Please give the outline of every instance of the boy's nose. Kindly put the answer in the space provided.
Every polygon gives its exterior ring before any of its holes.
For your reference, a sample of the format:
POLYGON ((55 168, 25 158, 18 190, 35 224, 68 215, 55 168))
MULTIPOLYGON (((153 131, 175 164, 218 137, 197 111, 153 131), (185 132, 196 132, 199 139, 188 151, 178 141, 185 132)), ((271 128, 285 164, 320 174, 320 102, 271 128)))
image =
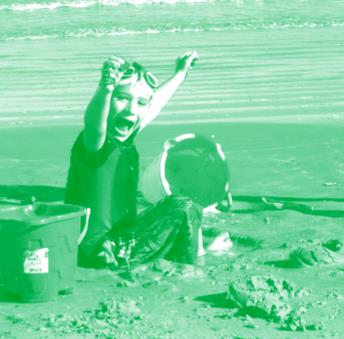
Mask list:
POLYGON ((128 106, 127 109, 132 113, 136 114, 138 111, 138 107, 137 103, 133 100, 133 101, 128 102, 128 106))

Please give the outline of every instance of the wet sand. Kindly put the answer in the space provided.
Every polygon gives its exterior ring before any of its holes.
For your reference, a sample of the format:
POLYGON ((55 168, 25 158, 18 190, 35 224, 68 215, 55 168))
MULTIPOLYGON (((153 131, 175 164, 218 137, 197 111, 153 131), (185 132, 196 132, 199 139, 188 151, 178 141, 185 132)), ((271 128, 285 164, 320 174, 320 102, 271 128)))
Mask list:
MULTIPOLYGON (((188 33, 131 36, 37 41, 1 42, 3 72, 0 80, 7 86, 2 89, 0 118, 2 122, 0 146, 0 195, 23 199, 32 196, 44 201, 62 200, 71 144, 81 127, 82 113, 97 83, 100 64, 104 57, 113 53, 133 57, 140 55, 140 59, 162 79, 173 71, 173 60, 178 54, 191 47, 198 50, 203 60, 167 107, 163 115, 138 138, 142 169, 161 152, 164 140, 186 132, 196 132, 212 136, 222 145, 230 163, 234 210, 231 214, 206 217, 204 225, 211 241, 211 230, 228 231, 233 241, 233 247, 227 254, 220 256, 207 255, 196 267, 182 267, 161 262, 152 267, 142 267, 133 273, 133 281, 112 272, 78 269, 74 296, 60 296, 59 301, 45 304, 27 305, 0 302, 0 337, 56 337, 66 331, 70 337, 92 337, 115 331, 117 337, 130 338, 277 338, 344 337, 344 328, 342 324, 344 300, 342 250, 328 252, 323 243, 332 240, 343 241, 342 217, 309 214, 285 209, 275 209, 281 201, 293 201, 327 211, 342 211, 344 179, 343 150, 343 109, 342 90, 344 81, 337 64, 343 64, 342 29, 327 28, 260 32, 210 32, 200 35, 188 33), (244 281, 239 287, 244 300, 233 305, 226 294, 234 283, 255 276, 281 279, 306 292, 298 294, 297 301, 284 300, 285 304, 296 302, 307 309, 304 319, 309 324, 315 324, 315 330, 282 329, 281 323, 247 310, 249 294, 244 281), (258 211, 250 208, 262 197, 281 197, 267 210, 258 211), (111 325, 108 314, 100 314, 99 322, 94 315, 104 298, 116 323, 111 325), (286 260, 297 260, 300 266, 292 268, 283 266, 286 260), (329 254, 334 260, 326 259, 329 254)), ((257 298, 255 310, 267 307, 257 298)))
MULTIPOLYGON (((323 260, 325 253, 318 244, 334 239, 342 242, 342 218, 306 214, 295 211, 274 209, 258 211, 249 210, 261 197, 283 197, 273 201, 294 201, 321 209, 343 211, 341 198, 343 185, 341 126, 315 124, 264 124, 234 123, 230 124, 206 124, 163 126, 150 126, 138 139, 143 171, 146 164, 160 153, 163 141, 168 137, 191 131, 214 136, 222 144, 230 163, 233 193, 235 197, 233 213, 208 216, 204 222, 206 241, 212 240, 211 230, 230 232, 234 245, 229 252, 221 256, 208 255, 196 267, 180 266, 163 262, 153 267, 140 267, 130 280, 112 272, 78 269, 74 296, 61 296, 57 302, 33 305, 0 303, 1 333, 4 337, 54 337, 67 333, 75 337, 108 333, 116 333, 117 337, 186 338, 196 336, 201 338, 310 337, 341 337, 344 332, 340 320, 343 315, 344 290, 342 284, 344 268, 340 261, 342 250, 333 254, 334 261, 323 260), (291 331, 270 319, 242 312, 228 300, 229 285, 253 276, 285 279, 297 289, 304 289, 305 293, 297 296, 297 303, 306 308, 307 312, 303 319, 312 330, 291 331), (292 268, 278 264, 288 259, 302 239, 314 241, 313 250, 320 260, 292 268), (111 317, 119 319, 115 325, 106 322, 110 314, 101 314, 102 319, 95 323, 94 313, 103 300, 112 305, 111 317), (89 324, 85 330, 84 322, 89 324), (114 332, 107 332, 111 328, 114 332)), ((33 195, 39 200, 62 200, 63 186, 68 165, 68 150, 78 130, 77 126, 57 126, 59 127, 13 128, 2 131, 1 152, 1 195, 21 198, 33 195)))
POLYGON ((98 82, 101 65, 106 56, 115 54, 141 62, 162 81, 172 74, 176 57, 187 50, 192 49, 199 51, 200 59, 194 70, 166 108, 157 123, 174 123, 175 119, 190 123, 196 120, 205 121, 209 120, 281 122, 338 122, 343 121, 343 109, 342 90, 344 83, 340 66, 344 61, 342 39, 344 27, 333 29, 322 28, 291 30, 284 30, 216 32, 203 32, 199 34, 189 32, 129 35, 109 37, 86 37, 82 39, 56 39, 12 41, 2 41, 0 65, 3 69, 0 81, 6 85, 1 89, 0 106, 0 118, 6 126, 29 124, 75 124, 80 123, 84 109, 98 82))
MULTIPOLYGON (((342 126, 338 124, 272 123, 204 123, 185 124, 181 121, 177 125, 153 125, 146 128, 136 141, 141 155, 141 165, 142 169, 161 153, 164 141, 180 134, 192 132, 214 137, 222 146, 230 164, 232 190, 234 195, 264 195, 314 198, 329 197, 338 198, 342 197, 344 168, 342 163, 343 154, 342 126)), ((27 127, 1 129, 2 136, 0 153, 2 185, 43 185, 63 187, 65 183, 71 145, 81 129, 81 125, 73 126, 59 126, 27 127)))

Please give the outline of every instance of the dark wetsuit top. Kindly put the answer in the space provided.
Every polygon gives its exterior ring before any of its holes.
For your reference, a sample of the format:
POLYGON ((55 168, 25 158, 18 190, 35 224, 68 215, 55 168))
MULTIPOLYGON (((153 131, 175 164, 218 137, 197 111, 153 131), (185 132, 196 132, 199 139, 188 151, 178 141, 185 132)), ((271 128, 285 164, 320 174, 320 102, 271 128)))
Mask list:
POLYGON ((137 215, 137 196, 139 165, 139 156, 136 148, 132 141, 136 134, 127 141, 123 143, 118 142, 115 138, 107 134, 106 140, 102 148, 96 152, 89 152, 85 147, 83 141, 83 132, 81 132, 74 144, 72 148, 66 190, 65 203, 76 204, 91 208, 91 213, 87 235, 81 244, 81 248, 86 255, 91 255, 104 240, 109 231, 120 227, 131 225, 135 222, 137 215))

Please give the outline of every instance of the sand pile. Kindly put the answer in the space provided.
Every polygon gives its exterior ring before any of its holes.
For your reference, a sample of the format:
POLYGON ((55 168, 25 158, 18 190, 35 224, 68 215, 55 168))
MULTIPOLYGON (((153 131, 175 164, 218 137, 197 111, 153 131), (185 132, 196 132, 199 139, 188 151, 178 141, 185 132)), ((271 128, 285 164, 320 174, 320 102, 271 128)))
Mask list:
MULTIPOLYGON (((337 240, 330 240, 324 243, 319 240, 301 240, 290 246, 291 247, 288 259, 291 267, 315 266, 321 264, 332 264, 340 262, 344 258, 341 252, 342 246, 341 241, 337 240)), ((290 247, 287 244, 286 247, 290 247)))
POLYGON ((283 328, 289 330, 295 330, 302 331, 319 329, 320 325, 311 324, 307 324, 304 318, 306 311, 306 307, 297 302, 297 298, 302 297, 310 292, 304 289, 297 289, 287 281, 274 278, 273 276, 252 276, 250 277, 237 277, 229 283, 228 298, 233 305, 239 309, 241 314, 246 314, 252 317, 260 318, 277 323, 283 328))
POLYGON ((41 326, 36 329, 41 332, 45 332, 50 335, 57 336, 74 334, 87 335, 91 335, 98 338, 111 337, 116 337, 121 334, 123 337, 135 335, 135 322, 142 320, 140 302, 133 299, 120 297, 122 298, 110 298, 99 301, 93 309, 85 310, 78 315, 53 314, 40 316, 41 326), (130 334, 128 331, 130 328, 130 334))

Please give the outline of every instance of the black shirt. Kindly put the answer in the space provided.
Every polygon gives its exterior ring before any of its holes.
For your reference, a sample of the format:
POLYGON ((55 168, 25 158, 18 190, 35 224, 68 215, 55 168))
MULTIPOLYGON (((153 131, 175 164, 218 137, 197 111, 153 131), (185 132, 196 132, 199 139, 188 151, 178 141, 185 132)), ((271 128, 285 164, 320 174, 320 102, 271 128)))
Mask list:
POLYGON ((134 135, 127 141, 123 143, 118 141, 108 133, 103 147, 98 152, 89 152, 85 147, 83 141, 83 132, 81 132, 74 144, 72 148, 66 190, 65 202, 80 205, 91 208, 91 212, 88 231, 81 245, 86 254, 91 254, 108 233, 111 230, 131 225, 136 221, 137 213, 137 197, 139 166, 139 156, 136 148, 133 142, 134 135))

